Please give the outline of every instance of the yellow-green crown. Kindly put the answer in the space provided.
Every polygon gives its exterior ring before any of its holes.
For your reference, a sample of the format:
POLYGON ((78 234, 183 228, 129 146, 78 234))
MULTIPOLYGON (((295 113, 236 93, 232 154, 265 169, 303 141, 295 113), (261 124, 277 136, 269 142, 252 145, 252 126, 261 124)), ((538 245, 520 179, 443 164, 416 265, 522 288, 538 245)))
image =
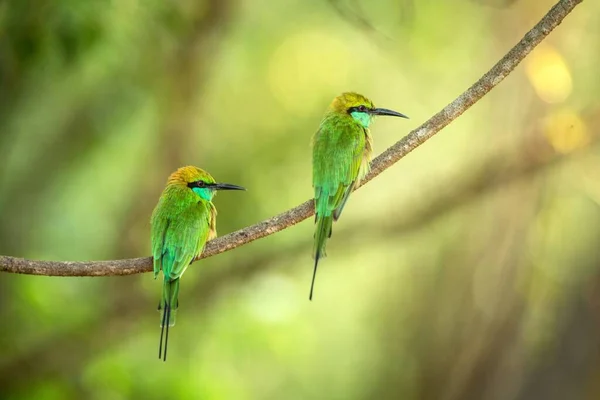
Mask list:
POLYGON ((369 109, 374 108, 372 101, 360 94, 353 92, 347 92, 343 93, 335 98, 330 105, 328 111, 331 112, 339 112, 346 113, 348 109, 354 107, 358 107, 362 105, 369 109))
POLYGON ((186 166, 178 169, 169 176, 168 180, 168 184, 181 184, 186 185, 193 182, 201 181, 209 183, 215 183, 214 178, 207 172, 200 168, 193 166, 186 166))

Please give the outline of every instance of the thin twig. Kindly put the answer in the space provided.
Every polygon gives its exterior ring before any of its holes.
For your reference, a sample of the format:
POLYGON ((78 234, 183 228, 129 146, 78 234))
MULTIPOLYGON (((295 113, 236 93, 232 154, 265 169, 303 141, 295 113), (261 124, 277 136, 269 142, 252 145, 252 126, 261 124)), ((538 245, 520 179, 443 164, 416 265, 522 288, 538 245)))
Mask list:
MULTIPOLYGON (((481 78, 451 103, 376 158, 371 165, 371 172, 364 180, 363 185, 394 164, 434 135, 458 117, 484 96, 510 74, 519 63, 583 0, 560 0, 508 53, 481 78)), ((80 262, 37 261, 0 255, 0 271, 37 275, 58 276, 101 276, 126 275, 152 271, 152 262, 151 257, 119 260, 80 262)), ((294 208, 271 218, 208 242, 200 259, 213 256, 275 233, 301 222, 313 215, 313 200, 309 200, 294 208)))

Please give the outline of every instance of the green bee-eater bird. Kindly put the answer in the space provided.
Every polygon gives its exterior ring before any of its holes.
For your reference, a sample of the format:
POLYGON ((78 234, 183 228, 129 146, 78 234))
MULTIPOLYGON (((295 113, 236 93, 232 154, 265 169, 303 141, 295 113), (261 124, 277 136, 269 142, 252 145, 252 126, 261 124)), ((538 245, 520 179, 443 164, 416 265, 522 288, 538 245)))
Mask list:
POLYGON ((372 138, 369 131, 369 127, 374 117, 380 115, 384 115, 409 118, 398 112, 381 108, 375 108, 371 101, 358 93, 349 92, 342 94, 334 99, 327 110, 317 132, 313 137, 313 182, 315 202, 315 226, 313 256, 315 260, 309 299, 312 300, 315 279, 319 259, 326 256, 326 242, 332 233, 332 223, 338 219, 350 194, 357 186, 369 171, 372 151, 372 138))
POLYGON ((151 217, 151 234, 154 275, 155 280, 160 272, 163 271, 163 282, 162 297, 158 307, 161 312, 161 331, 159 349, 159 356, 166 362, 169 326, 174 326, 178 307, 179 280, 188 266, 202 251, 206 242, 216 236, 216 218, 217 212, 212 200, 217 190, 246 190, 241 186, 223 183, 216 183, 213 177, 202 169, 192 166, 186 166, 179 169, 170 175, 165 188, 151 217), (164 350, 163 354, 163 335, 165 331, 164 350))

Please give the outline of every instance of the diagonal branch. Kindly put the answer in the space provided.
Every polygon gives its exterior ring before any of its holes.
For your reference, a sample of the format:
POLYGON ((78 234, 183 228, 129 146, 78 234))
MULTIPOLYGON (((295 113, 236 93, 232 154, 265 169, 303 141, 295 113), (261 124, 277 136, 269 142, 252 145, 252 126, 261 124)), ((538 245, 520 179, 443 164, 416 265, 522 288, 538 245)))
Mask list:
MULTIPOLYGON (((391 166, 430 138, 458 117, 484 96, 510 74, 519 63, 583 0, 560 0, 512 49, 481 78, 457 98, 419 127, 378 156, 371 164, 371 172, 364 180, 363 185, 391 166)), ((99 276, 126 275, 152 271, 152 262, 151 257, 120 260, 80 262, 39 261, 5 256, 0 256, 0 271, 37 275, 58 276, 99 276)), ((233 249, 258 239, 268 236, 301 222, 314 214, 313 200, 308 200, 299 206, 256 224, 231 233, 211 241, 206 246, 200 258, 210 257, 233 249)))

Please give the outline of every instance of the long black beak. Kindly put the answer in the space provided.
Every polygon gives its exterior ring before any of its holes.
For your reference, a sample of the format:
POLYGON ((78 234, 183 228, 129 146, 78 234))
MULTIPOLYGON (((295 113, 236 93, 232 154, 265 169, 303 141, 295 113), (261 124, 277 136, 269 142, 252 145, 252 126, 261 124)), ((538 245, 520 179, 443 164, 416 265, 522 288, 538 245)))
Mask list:
POLYGON ((246 190, 245 188, 237 185, 225 183, 217 183, 213 185, 216 190, 246 190))
POLYGON ((375 115, 390 116, 394 116, 408 119, 409 117, 401 113, 391 110, 383 108, 375 108, 370 110, 370 114, 375 115))

